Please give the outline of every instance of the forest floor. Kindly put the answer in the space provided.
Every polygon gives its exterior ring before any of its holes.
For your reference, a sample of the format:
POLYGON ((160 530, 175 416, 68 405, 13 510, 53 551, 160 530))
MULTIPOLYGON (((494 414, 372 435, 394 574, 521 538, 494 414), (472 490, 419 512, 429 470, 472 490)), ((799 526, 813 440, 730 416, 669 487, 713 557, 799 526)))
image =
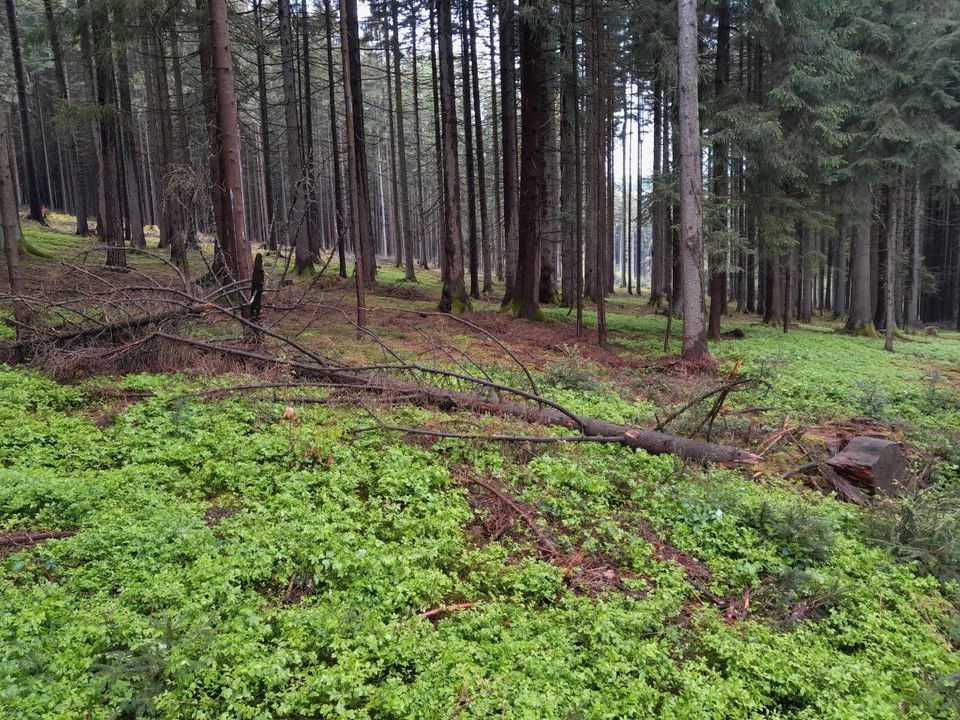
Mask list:
MULTIPOLYGON (((0 367, 0 716, 32 718, 162 717, 167 718, 955 718, 960 708, 960 333, 902 338, 891 355, 878 340, 843 336, 829 317, 783 331, 743 315, 724 318, 728 339, 711 345, 716 369, 692 368, 663 353, 664 315, 622 289, 607 303, 610 349, 596 347, 594 309, 587 308, 582 339, 566 309, 546 308, 543 322, 514 321, 492 299, 476 301, 468 320, 483 331, 432 314, 440 294, 437 273, 420 271, 418 284, 403 282, 401 270, 382 265, 368 299, 373 340, 350 325, 354 285, 332 275, 290 278, 274 256, 267 263, 273 281, 286 280, 266 314, 271 327, 328 356, 359 363, 383 362, 387 348, 401 358, 478 373, 519 388, 530 381, 504 347, 530 372, 539 393, 577 413, 649 428, 733 376, 759 380, 729 397, 711 431, 713 440, 750 449, 763 457, 750 471, 704 467, 613 445, 582 443, 533 444, 425 436, 382 429, 384 425, 472 434, 549 434, 516 420, 418 407, 397 400, 360 402, 317 387, 275 388, 252 394, 210 394, 211 389, 296 378, 214 363, 176 364, 177 357, 140 359, 120 372, 70 375, 64 366, 0 367), (913 481, 905 496, 858 508, 822 490, 815 477, 784 474, 863 432, 900 440, 907 448, 913 481)), ((65 293, 102 274, 96 241, 70 237, 68 219, 55 217, 52 230, 25 226, 26 239, 45 256, 24 259, 28 294, 65 293)), ((111 284, 175 277, 156 257, 130 256, 135 272, 110 278, 111 284)), ((708 403, 696 405, 666 426, 677 434, 702 433, 708 403)), ((680 323, 675 321, 670 353, 678 351, 680 323)))

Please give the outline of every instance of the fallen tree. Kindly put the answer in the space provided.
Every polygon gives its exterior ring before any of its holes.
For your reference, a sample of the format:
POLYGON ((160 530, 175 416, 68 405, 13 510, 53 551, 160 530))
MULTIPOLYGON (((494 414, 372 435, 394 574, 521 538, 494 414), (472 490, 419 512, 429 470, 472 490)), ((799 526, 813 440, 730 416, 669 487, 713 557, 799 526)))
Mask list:
MULTIPOLYGON (((496 382, 463 348, 434 347, 450 363, 432 366, 406 361, 369 328, 357 326, 340 306, 313 305, 315 314, 323 310, 339 313, 344 321, 377 344, 391 362, 361 366, 348 364, 304 346, 294 338, 300 333, 280 333, 268 320, 252 321, 245 306, 232 304, 232 295, 217 287, 205 294, 179 277, 180 283, 160 287, 124 286, 72 265, 68 268, 88 281, 103 280, 104 290, 85 288, 78 299, 86 304, 83 315, 72 315, 70 329, 39 326, 27 329, 18 341, 0 347, 0 357, 29 360, 33 354, 47 361, 58 354, 91 359, 91 365, 102 372, 104 357, 122 371, 122 358, 136 355, 138 369, 147 369, 163 346, 178 345, 202 354, 214 354, 253 366, 287 368, 302 382, 312 381, 353 393, 396 396, 446 410, 459 410, 517 418, 533 425, 567 428, 572 433, 564 436, 544 436, 552 439, 615 443, 657 454, 673 454, 690 461, 750 466, 759 457, 739 448, 672 434, 659 429, 645 429, 576 414, 539 393, 529 371, 507 350, 508 356, 522 368, 530 390, 496 382), (238 337, 206 340, 218 322, 240 325, 244 332, 238 337), (465 367, 460 358, 477 369, 465 367)), ((263 304, 263 310, 283 319, 292 307, 301 307, 302 298, 287 306, 263 304)), ((504 344, 476 325, 465 324, 504 351, 504 344)), ((524 436, 486 438, 504 441, 548 441, 524 436)), ((726 386, 706 395, 724 398, 735 386, 726 386)), ((446 339, 432 339, 432 343, 447 343, 446 339)))

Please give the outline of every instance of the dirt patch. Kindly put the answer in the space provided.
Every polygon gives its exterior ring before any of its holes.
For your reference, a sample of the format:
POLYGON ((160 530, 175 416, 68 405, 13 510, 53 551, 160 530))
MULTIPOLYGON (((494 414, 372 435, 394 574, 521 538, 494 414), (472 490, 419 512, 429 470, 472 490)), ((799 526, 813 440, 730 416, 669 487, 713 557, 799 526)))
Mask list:
POLYGON ((240 512, 239 508, 226 507, 215 505, 211 505, 204 514, 204 522, 209 527, 216 527, 225 520, 236 515, 240 512))

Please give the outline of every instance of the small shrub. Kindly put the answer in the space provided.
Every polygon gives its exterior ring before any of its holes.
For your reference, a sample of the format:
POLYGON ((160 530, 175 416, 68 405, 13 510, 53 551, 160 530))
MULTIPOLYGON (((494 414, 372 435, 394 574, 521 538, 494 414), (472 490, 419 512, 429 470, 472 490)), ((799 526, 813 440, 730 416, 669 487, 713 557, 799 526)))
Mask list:
POLYGON ((559 388, 571 390, 589 391, 596 390, 599 385, 597 377, 597 367, 583 358, 578 349, 563 346, 564 357, 559 361, 547 364, 544 374, 544 383, 559 388))
POLYGON ((923 570, 945 581, 960 580, 960 489, 944 486, 935 486, 923 489, 897 502, 887 502, 879 505, 877 511, 867 524, 867 535, 870 540, 887 549, 895 559, 901 562, 914 562, 919 564, 923 570))

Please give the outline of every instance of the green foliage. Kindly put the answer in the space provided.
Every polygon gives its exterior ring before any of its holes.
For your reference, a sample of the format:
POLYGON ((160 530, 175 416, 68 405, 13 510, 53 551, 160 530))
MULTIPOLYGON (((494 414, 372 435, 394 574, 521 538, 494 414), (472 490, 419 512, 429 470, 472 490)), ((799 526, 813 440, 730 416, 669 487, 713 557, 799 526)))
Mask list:
POLYGON ((944 581, 960 581, 960 488, 953 486, 935 485, 921 490, 897 503, 880 504, 868 528, 868 534, 873 541, 887 548, 901 561, 916 563, 925 571, 933 574, 944 581))
MULTIPOLYGON (((517 463, 492 446, 450 439, 425 450, 380 433, 348 434, 369 420, 340 406, 297 405, 295 419, 284 418, 284 404, 184 398, 202 383, 175 376, 131 376, 111 384, 156 393, 116 413, 79 386, 62 386, 34 373, 0 370, 0 528, 78 529, 77 535, 13 552, 0 561, 0 716, 37 718, 258 718, 619 717, 646 718, 950 718, 952 678, 959 668, 951 586, 899 563, 860 538, 861 519, 846 506, 810 493, 748 481, 728 472, 692 473, 668 458, 599 445, 542 448, 540 454, 517 463), (522 525, 497 540, 478 541, 466 491, 450 472, 455 465, 491 477, 528 506, 564 553, 600 558, 623 574, 631 596, 612 588, 592 597, 571 590, 565 566, 545 560, 522 525), (648 540, 651 531, 709 572, 712 591, 735 598, 752 587, 755 618, 731 625, 688 583, 683 566, 658 554, 648 540), (465 601, 476 606, 426 620, 417 612, 465 601), (229 508, 216 525, 205 518, 212 507, 229 508)), ((554 389, 577 402, 628 414, 633 406, 601 385, 591 391, 554 389)), ((398 408, 396 421, 413 424, 437 420, 424 410, 398 408)))

